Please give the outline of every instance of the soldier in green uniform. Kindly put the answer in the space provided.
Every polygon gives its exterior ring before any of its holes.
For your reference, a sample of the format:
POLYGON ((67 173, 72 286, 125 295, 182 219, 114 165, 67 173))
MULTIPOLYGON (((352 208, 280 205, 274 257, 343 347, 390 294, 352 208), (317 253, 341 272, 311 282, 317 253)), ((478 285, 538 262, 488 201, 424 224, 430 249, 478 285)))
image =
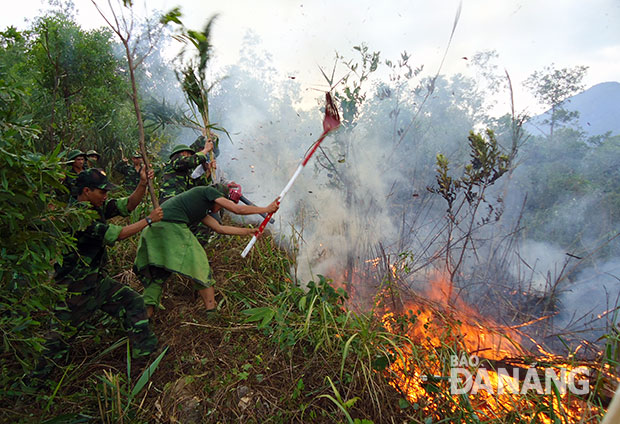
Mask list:
MULTIPOLYGON (((148 176, 143 169, 140 175, 140 182, 130 197, 107 200, 107 192, 114 187, 108 180, 104 170, 92 168, 79 174, 75 184, 78 190, 77 205, 96 211, 97 217, 83 230, 77 231, 74 235, 77 241, 75 250, 64 255, 62 265, 56 267, 55 279, 57 283, 66 286, 68 295, 64 303, 56 308, 55 315, 58 321, 71 324, 71 328, 75 331, 99 309, 113 316, 121 318, 132 347, 133 358, 146 357, 156 349, 157 340, 150 328, 143 300, 139 294, 128 286, 116 281, 107 275, 104 269, 106 261, 106 246, 138 233, 151 224, 160 221, 164 215, 161 208, 154 209, 146 218, 125 227, 107 223, 108 219, 118 215, 127 216, 141 201, 146 190, 147 178, 153 178, 152 170, 148 176)), ((47 340, 44 356, 37 367, 38 373, 45 374, 51 370, 50 362, 60 359, 68 353, 68 344, 56 333, 47 340)))
MULTIPOLYGON (((209 139, 213 144, 213 148, 209 154, 209 160, 202 165, 202 172, 197 173, 201 175, 196 175, 196 168, 191 175, 190 186, 192 187, 216 183, 214 170, 216 165, 215 160, 219 153, 218 146, 219 137, 215 134, 210 134, 209 139)), ((193 151, 197 151, 202 148, 206 140, 204 135, 198 137, 190 146, 193 151)))
POLYGON ((86 152, 86 156, 87 162, 85 168, 101 168, 99 161, 101 157, 99 153, 96 150, 92 149, 86 152))
POLYGON ((72 198, 75 198, 77 195, 74 188, 75 182, 79 173, 85 169, 86 159, 86 154, 79 149, 75 149, 70 151, 67 155, 67 159, 71 165, 66 171, 64 180, 62 181, 63 185, 67 188, 68 194, 63 195, 63 196, 67 202, 72 198))
POLYGON ((214 281, 205 251, 189 228, 190 224, 201 222, 219 234, 238 235, 254 235, 256 229, 222 225, 210 214, 218 212, 222 208, 239 215, 245 215, 276 212, 279 207, 278 198, 266 207, 242 205, 238 204, 241 193, 238 185, 215 184, 215 185, 195 187, 172 198, 162 205, 164 216, 162 220, 141 233, 134 264, 134 268, 145 288, 143 295, 149 318, 160 305, 162 285, 174 271, 193 280, 208 312, 215 311, 214 281))
POLYGON ((132 156, 132 165, 124 156, 115 166, 115 170, 124 176, 123 186, 128 193, 132 192, 137 186, 140 180, 140 173, 143 166, 143 160, 140 152, 136 151, 132 156))
POLYGON ((198 165, 209 164, 208 154, 213 148, 213 142, 206 140, 201 151, 196 152, 188 146, 181 144, 174 147, 170 155, 170 161, 164 166, 160 189, 160 195, 159 202, 162 204, 172 197, 190 189, 193 185, 191 179, 191 175, 193 171, 198 165))

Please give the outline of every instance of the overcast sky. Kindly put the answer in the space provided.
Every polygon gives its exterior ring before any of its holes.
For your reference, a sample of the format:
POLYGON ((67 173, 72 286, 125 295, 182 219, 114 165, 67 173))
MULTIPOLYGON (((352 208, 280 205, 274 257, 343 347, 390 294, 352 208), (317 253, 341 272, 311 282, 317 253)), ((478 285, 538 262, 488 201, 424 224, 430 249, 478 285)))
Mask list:
MULTIPOLYGON (((251 30, 259 36, 284 78, 293 75, 306 89, 324 83, 317 67, 331 68, 335 51, 354 58, 353 46, 365 42, 372 51, 380 51, 383 58, 396 59, 404 49, 412 55, 414 65, 424 64, 428 75, 436 72, 446 48, 460 0, 385 0, 381 1, 351 0, 227 0, 218 2, 201 0, 148 0, 148 7, 163 10, 181 6, 186 26, 200 30, 207 19, 216 12, 220 15, 214 29, 215 59, 213 63, 222 66, 236 61, 244 35, 251 30)), ((517 108, 537 111, 530 97, 520 87, 522 81, 533 72, 553 63, 558 67, 589 66, 586 87, 605 81, 620 81, 620 0, 462 0, 461 14, 442 73, 468 72, 466 57, 472 57, 476 52, 494 49, 499 55, 499 65, 509 71, 516 89, 517 108)), ((1 29, 11 24, 24 29, 24 19, 32 19, 47 2, 39 0, 22 0, 14 2, 4 2, 0 22, 1 29)), ((89 0, 75 0, 79 23, 88 28, 102 26, 102 21, 89 0)), ((134 0, 137 7, 145 4, 142 0, 134 0)))

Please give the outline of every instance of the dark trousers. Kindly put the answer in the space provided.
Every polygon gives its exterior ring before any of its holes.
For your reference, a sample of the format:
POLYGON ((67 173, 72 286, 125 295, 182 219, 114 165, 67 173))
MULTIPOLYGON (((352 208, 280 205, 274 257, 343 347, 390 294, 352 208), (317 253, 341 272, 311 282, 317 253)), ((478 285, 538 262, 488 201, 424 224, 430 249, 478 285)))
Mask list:
MULTIPOLYGON (((78 281, 66 281, 60 282, 68 285, 68 296, 63 304, 58 305, 55 311, 55 316, 58 324, 70 324, 69 335, 75 334, 92 315, 99 309, 112 316, 120 319, 130 341, 134 358, 146 356, 156 350, 158 340, 150 328, 143 299, 138 293, 129 287, 107 276, 99 279, 95 274, 86 279, 78 281)), ((56 331, 52 331, 52 335, 46 341, 44 353, 45 359, 54 361, 62 359, 69 352, 69 346, 62 336, 56 331)), ((48 364, 44 365, 37 368, 45 368, 48 364)))

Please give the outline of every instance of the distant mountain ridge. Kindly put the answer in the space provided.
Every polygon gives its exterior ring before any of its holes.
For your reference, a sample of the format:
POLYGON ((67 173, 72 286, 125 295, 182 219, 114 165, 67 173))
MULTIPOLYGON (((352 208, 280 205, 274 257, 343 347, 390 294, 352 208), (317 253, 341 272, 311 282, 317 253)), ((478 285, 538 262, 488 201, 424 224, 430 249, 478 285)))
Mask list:
MULTIPOLYGON (((620 82, 605 82, 597 84, 586 90, 568 99, 564 105, 565 109, 571 111, 578 111, 580 115, 578 119, 570 127, 583 130, 588 136, 601 135, 611 131, 613 135, 620 135, 620 82)), ((548 134, 550 125, 541 123, 550 117, 550 110, 528 120, 524 126, 527 131, 535 135, 548 134)))

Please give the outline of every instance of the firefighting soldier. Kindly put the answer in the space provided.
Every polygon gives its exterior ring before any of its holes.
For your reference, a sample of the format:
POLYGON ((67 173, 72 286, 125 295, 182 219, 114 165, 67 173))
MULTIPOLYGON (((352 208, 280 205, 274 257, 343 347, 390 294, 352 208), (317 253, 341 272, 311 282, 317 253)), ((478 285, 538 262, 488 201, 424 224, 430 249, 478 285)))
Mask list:
POLYGON ((191 174, 196 167, 203 164, 208 164, 213 167, 216 164, 209 164, 208 154, 213 148, 213 142, 209 140, 205 140, 203 148, 197 152, 188 146, 181 144, 174 147, 170 155, 170 161, 164 166, 160 191, 160 196, 159 200, 161 204, 174 196, 179 194, 192 188, 191 174))
MULTIPOLYGON (((161 220, 164 214, 161 208, 154 209, 146 218, 124 227, 107 223, 108 219, 118 215, 127 216, 141 201, 146 190, 147 178, 152 179, 153 172, 146 173, 143 169, 140 175, 140 182, 133 193, 128 197, 116 199, 107 199, 107 192, 115 187, 108 180, 104 170, 92 168, 80 173, 76 180, 76 186, 78 193, 76 205, 96 212, 96 216, 84 230, 76 231, 74 235, 77 241, 75 250, 65 254, 61 266, 56 265, 55 281, 59 284, 66 286, 68 295, 64 302, 56 308, 55 315, 58 321, 71 324, 69 331, 76 331, 99 309, 113 316, 121 318, 131 344, 133 358, 146 357, 156 349, 157 340, 150 328, 143 299, 139 294, 129 287, 109 277, 103 268, 106 262, 106 246, 136 234, 152 224, 161 220)), ((52 368, 52 362, 62 358, 68 353, 69 347, 59 334, 55 332, 45 343, 44 355, 37 367, 37 375, 46 375, 52 368)))
POLYGON ((86 157, 85 153, 78 149, 72 149, 67 155, 67 160, 71 163, 66 172, 62 183, 68 189, 68 194, 62 194, 61 197, 68 201, 72 198, 75 198, 77 194, 74 187, 78 175, 85 169, 86 157))
POLYGON ((195 187, 170 199, 162 205, 164 216, 161 222, 154 224, 141 234, 134 264, 134 269, 145 287, 143 295, 149 318, 154 312, 155 308, 159 308, 163 284, 174 271, 193 280, 208 313, 216 311, 214 292, 214 281, 205 251, 197 239, 189 229, 190 225, 200 221, 217 233, 231 235, 254 235, 256 229, 222 225, 210 214, 218 212, 222 208, 239 215, 245 215, 276 212, 279 207, 278 198, 266 207, 243 205, 238 204, 241 194, 241 187, 234 183, 195 187))
POLYGON ((143 160, 140 151, 135 151, 131 158, 132 164, 129 164, 128 159, 124 157, 115 165, 114 169, 122 175, 123 175, 123 186, 128 193, 132 192, 137 186, 140 180, 140 173, 143 166, 143 160))

